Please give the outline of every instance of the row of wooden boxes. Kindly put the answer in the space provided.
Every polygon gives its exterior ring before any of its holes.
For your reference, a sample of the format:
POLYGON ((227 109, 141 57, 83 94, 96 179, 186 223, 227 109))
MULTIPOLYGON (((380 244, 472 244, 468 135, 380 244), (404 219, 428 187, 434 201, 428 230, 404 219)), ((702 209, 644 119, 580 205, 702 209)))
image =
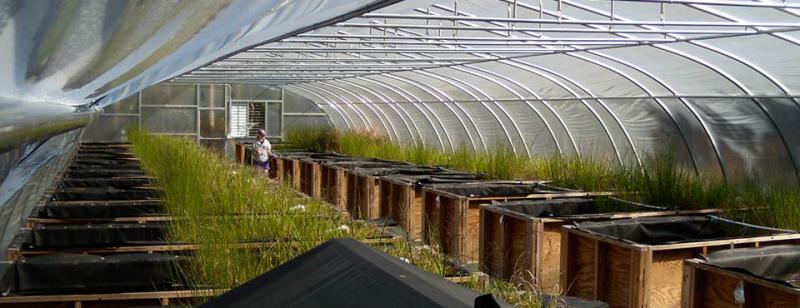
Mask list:
MULTIPOLYGON (((715 301, 728 302, 737 307, 745 303, 768 303, 752 292, 762 293, 763 285, 750 281, 745 289, 734 287, 729 295, 708 291, 706 280, 721 279, 714 276, 727 270, 695 258, 744 251, 757 247, 799 243, 800 236, 793 231, 772 229, 748 225, 714 216, 717 210, 693 210, 679 211, 620 200, 601 192, 585 192, 553 187, 540 182, 482 181, 481 175, 380 160, 348 157, 335 154, 301 153, 277 154, 273 161, 273 176, 312 196, 321 198, 360 219, 389 219, 404 229, 410 239, 420 239, 429 244, 436 244, 447 254, 463 264, 477 264, 481 270, 495 277, 529 283, 547 292, 560 291, 568 295, 607 302, 613 307, 679 307, 682 303, 694 307, 720 307, 715 301), (730 297, 736 292, 745 292, 738 298, 730 297)), ((783 283, 783 291, 790 290, 791 307, 798 307, 798 290, 783 283)), ((782 284, 767 279, 773 286, 782 284)), ((754 276, 751 280, 765 280, 754 276)))

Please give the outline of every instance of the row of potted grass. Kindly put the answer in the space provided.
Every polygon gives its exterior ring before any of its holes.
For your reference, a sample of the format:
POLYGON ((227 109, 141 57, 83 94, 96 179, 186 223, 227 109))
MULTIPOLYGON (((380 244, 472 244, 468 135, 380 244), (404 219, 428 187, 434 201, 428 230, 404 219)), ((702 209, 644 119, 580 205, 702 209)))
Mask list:
POLYGON ((652 204, 685 209, 715 208, 730 209, 751 209, 735 211, 736 218, 759 224, 780 228, 800 229, 800 207, 795 206, 800 202, 800 187, 794 182, 788 183, 763 179, 723 179, 717 176, 685 169, 668 153, 655 154, 644 159, 641 166, 637 164, 621 165, 615 161, 608 161, 591 156, 577 156, 555 155, 531 158, 516 154, 507 146, 499 145, 486 152, 476 152, 470 147, 462 146, 452 150, 445 150, 422 143, 397 143, 374 131, 352 130, 339 130, 332 128, 304 128, 287 128, 287 138, 291 146, 323 152, 332 151, 354 156, 374 157, 430 165, 441 165, 458 170, 483 173, 494 179, 532 179, 552 180, 556 185, 589 191, 608 190, 631 192, 626 198, 652 204))
MULTIPOLYGON (((182 281, 195 288, 232 288, 279 265, 327 240, 338 237, 350 237, 364 241, 384 235, 379 228, 345 219, 329 206, 320 201, 300 196, 290 188, 269 182, 259 171, 235 164, 186 140, 134 131, 128 136, 146 171, 154 176, 158 186, 163 189, 166 210, 172 215, 183 217, 170 224, 169 240, 199 244, 200 248, 196 253, 190 266, 180 269, 182 281), (271 245, 245 249, 233 248, 237 244, 267 242, 271 245)), ((383 250, 442 277, 452 272, 452 268, 442 254, 430 249, 422 249, 402 239, 394 239, 391 245, 381 246, 383 250)), ((508 303, 537 308, 542 300, 539 294, 530 287, 520 286, 501 281, 492 281, 487 287, 475 285, 480 291, 494 293, 508 303)))

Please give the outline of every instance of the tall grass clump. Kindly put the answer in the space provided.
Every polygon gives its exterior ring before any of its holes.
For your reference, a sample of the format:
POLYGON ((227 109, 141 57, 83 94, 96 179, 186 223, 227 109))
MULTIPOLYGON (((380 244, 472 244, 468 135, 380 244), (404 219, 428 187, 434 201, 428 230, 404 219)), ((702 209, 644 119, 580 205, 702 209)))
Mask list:
MULTIPOLYGON (((188 140, 165 136, 158 136, 139 131, 132 131, 129 138, 133 144, 133 150, 140 159, 145 170, 155 178, 155 182, 164 192, 164 206, 169 214, 178 218, 169 225, 167 241, 197 244, 200 248, 195 252, 189 265, 178 269, 181 281, 192 289, 232 288, 280 265, 327 240, 342 237, 350 237, 361 241, 385 236, 384 230, 366 223, 348 220, 322 201, 299 196, 293 189, 269 181, 261 171, 230 162, 188 140)), ((385 246, 383 250, 436 275, 447 276, 454 273, 454 269, 441 252, 430 249, 423 249, 403 239, 395 238, 392 245, 385 246)), ((529 307, 539 307, 538 297, 528 295, 523 291, 512 292, 506 288, 501 299, 529 307)), ((477 291, 491 292, 495 289, 481 289, 477 291)), ((200 302, 210 299, 205 296, 200 302)))
POLYGON ((262 171, 234 164, 186 140, 134 131, 128 136, 133 144, 133 150, 141 160, 146 171, 155 177, 156 184, 163 189, 165 210, 172 215, 180 218, 169 225, 168 240, 174 242, 198 244, 200 248, 195 253, 191 266, 179 269, 183 274, 182 281, 194 288, 232 288, 262 273, 327 240, 340 237, 351 237, 361 240, 382 236, 382 231, 368 225, 347 220, 320 201, 302 197, 289 188, 269 182, 263 175, 262 171), (254 248, 242 249, 241 246, 260 243, 254 248))

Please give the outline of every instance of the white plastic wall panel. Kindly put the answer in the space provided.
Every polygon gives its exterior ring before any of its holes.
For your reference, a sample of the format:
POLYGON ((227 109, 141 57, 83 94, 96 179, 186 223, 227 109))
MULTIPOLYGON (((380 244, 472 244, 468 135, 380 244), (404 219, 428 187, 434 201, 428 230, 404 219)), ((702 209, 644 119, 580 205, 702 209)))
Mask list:
POLYGON ((617 161, 614 148, 611 143, 609 137, 597 117, 587 108, 586 103, 578 100, 559 100, 549 102, 564 121, 575 140, 581 155, 596 155, 613 162, 617 161))
POLYGON ((704 170, 713 175, 721 176, 722 172, 720 162, 717 137, 713 135, 709 124, 701 114, 696 105, 690 99, 668 98, 660 99, 664 104, 673 114, 678 125, 684 132, 691 150, 693 160, 699 170, 704 170))
POLYGON ((741 38, 729 38, 708 40, 707 43, 716 46, 736 55, 740 55, 766 72, 770 75, 781 81, 792 93, 796 93, 800 92, 800 74, 796 74, 800 69, 800 46, 790 42, 774 37, 767 35, 749 35, 746 40, 741 38))
POLYGON ((327 84, 335 85, 341 89, 345 89, 360 97, 379 114, 385 118, 388 126, 399 141, 405 142, 414 141, 416 131, 409 122, 405 114, 395 108, 394 104, 390 104, 391 100, 381 94, 371 89, 352 82, 348 79, 336 81, 326 81, 327 84))
POLYGON ((588 61, 565 55, 553 55, 525 59, 524 62, 529 63, 548 70, 557 72, 563 77, 580 83, 580 86, 595 97, 609 97, 642 96, 647 94, 638 86, 614 72, 588 61))
POLYGON ((350 107, 356 109, 359 114, 366 119, 371 128, 380 129, 382 133, 389 137, 393 140, 397 140, 397 137, 393 130, 386 121, 388 121, 370 104, 368 104, 368 100, 349 90, 338 86, 329 84, 325 82, 308 83, 323 90, 329 94, 329 98, 335 101, 344 101, 348 103, 350 107))
MULTIPOLYGON (((365 79, 359 78, 351 78, 344 81, 349 84, 356 85, 361 89, 366 89, 366 91, 379 97, 379 101, 383 102, 388 108, 392 108, 405 123, 403 124, 410 126, 412 131, 413 137, 415 141, 426 140, 434 140, 439 132, 434 129, 434 122, 424 110, 420 108, 411 95, 393 87, 391 87, 365 79)), ((446 146, 441 142, 433 144, 441 147, 446 146)))
MULTIPOLYGON (((723 49, 716 51, 700 46, 687 43, 676 43, 669 46, 681 52, 691 55, 703 61, 701 65, 718 71, 723 74, 739 87, 745 92, 751 95, 786 95, 787 93, 782 90, 772 81, 756 70, 758 67, 748 61, 739 61, 724 54, 729 52, 723 49)), ((730 55, 739 58, 736 54, 730 52, 730 55)), ((712 48, 716 48, 710 44, 708 44, 712 48)))
POLYGON ((618 57, 629 63, 653 74, 680 95, 745 95, 742 91, 729 81, 711 69, 680 55, 654 47, 642 46, 603 50, 597 53, 608 54, 614 57, 618 57))
POLYGON ((595 51, 583 52, 571 53, 570 55, 574 57, 579 57, 587 61, 591 61, 597 65, 613 70, 616 74, 623 75, 630 79, 630 81, 649 95, 656 96, 670 96, 675 94, 662 84, 648 74, 649 72, 633 65, 630 65, 620 59, 615 58, 605 54, 599 53, 595 51))
POLYGON ((774 127, 754 103, 751 99, 692 99, 703 117, 708 121, 714 135, 718 138, 727 176, 734 177, 749 175, 775 177, 776 172, 783 173, 782 170, 794 170, 793 164, 789 158, 783 140, 776 132, 774 127))

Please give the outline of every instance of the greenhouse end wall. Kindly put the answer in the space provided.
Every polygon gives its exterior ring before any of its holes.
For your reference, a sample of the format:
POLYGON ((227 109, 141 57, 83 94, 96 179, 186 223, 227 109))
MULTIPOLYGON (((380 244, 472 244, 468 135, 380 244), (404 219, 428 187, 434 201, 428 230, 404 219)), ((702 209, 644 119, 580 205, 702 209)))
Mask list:
POLYGON ((297 125, 327 127, 331 125, 328 116, 310 100, 275 87, 239 84, 181 84, 167 83, 148 88, 121 101, 105 107, 102 114, 97 121, 88 127, 81 140, 85 142, 127 142, 127 131, 139 127, 156 134, 167 135, 197 140, 201 144, 221 153, 231 154, 234 143, 251 141, 254 137, 256 129, 262 128, 266 130, 269 138, 274 142, 283 142, 285 128, 297 125), (245 124, 247 135, 234 135, 231 129, 232 120, 231 109, 232 104, 265 106, 259 109, 255 119, 249 118, 245 124))

